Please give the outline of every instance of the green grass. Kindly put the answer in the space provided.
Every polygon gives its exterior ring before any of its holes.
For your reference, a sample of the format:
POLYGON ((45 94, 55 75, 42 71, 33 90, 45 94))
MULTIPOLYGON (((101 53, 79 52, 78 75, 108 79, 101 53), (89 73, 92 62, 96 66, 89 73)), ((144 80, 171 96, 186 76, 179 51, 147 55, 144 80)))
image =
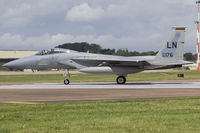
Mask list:
POLYGON ((125 101, 109 101, 99 102, 77 103, 42 104, 29 105, 17 104, 0 104, 0 132, 3 133, 57 133, 55 132, 64 133, 69 133, 67 132, 76 133, 134 133, 159 133, 157 132, 164 133, 196 133, 200 131, 200 98, 181 98, 177 99, 169 99, 147 100, 125 101))
MULTIPOLYGON (((186 71, 182 72, 147 72, 132 74, 128 75, 127 80, 128 81, 147 81, 164 80, 168 80, 187 79, 200 79, 200 74, 196 74, 196 71, 186 71), (178 78, 177 75, 179 73, 183 73, 185 74, 185 78, 178 78)), ((0 75, 0 82, 1 84, 14 83, 33 83, 52 82, 63 82, 63 78, 64 79, 62 75, 50 74, 48 75, 0 75)), ((72 82, 111 82, 115 81, 117 76, 113 75, 101 75, 83 74, 72 74, 70 80, 72 82)))

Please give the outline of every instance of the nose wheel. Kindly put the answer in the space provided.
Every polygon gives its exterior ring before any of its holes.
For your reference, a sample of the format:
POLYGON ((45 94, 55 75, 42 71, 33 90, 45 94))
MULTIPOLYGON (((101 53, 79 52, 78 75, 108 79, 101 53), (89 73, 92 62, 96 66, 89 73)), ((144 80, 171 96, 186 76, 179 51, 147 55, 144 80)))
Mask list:
POLYGON ((119 76, 119 78, 118 76, 116 80, 117 84, 125 84, 126 83, 126 79, 125 76, 119 76))
POLYGON ((65 79, 64 82, 65 85, 67 85, 71 82, 67 79, 65 79))

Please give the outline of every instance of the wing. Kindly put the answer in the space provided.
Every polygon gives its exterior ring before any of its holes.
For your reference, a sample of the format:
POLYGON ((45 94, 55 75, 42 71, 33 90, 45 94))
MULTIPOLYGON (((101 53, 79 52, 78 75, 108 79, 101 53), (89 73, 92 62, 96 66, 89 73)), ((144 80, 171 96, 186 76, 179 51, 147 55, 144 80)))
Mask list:
POLYGON ((126 67, 141 66, 150 65, 146 60, 137 58, 121 57, 109 56, 105 58, 105 57, 100 58, 98 57, 89 57, 91 56, 86 57, 85 55, 85 57, 81 56, 83 57, 78 57, 71 59, 75 62, 82 65, 87 66, 128 66, 126 67))

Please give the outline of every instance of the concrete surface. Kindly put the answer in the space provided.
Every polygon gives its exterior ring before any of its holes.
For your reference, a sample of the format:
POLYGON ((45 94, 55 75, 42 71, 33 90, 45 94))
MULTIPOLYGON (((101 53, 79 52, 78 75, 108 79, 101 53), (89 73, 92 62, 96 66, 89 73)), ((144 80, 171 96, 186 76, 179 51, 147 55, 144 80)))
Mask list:
POLYGON ((122 100, 145 99, 163 98, 180 97, 195 97, 200 96, 200 82, 139 82, 135 83, 128 83, 125 85, 117 85, 114 83, 73 83, 69 85, 64 85, 61 83, 43 83, 35 84, 13 85, 0 85, 0 103, 46 103, 69 102, 91 101, 102 100, 122 100))
POLYGON ((113 82, 84 82, 82 83, 72 83, 69 85, 65 85, 62 83, 39 83, 29 84, 11 85, 0 85, 0 89, 104 89, 102 88, 111 89, 137 89, 141 88, 145 89, 156 88, 200 88, 200 82, 137 82, 131 83, 129 82, 124 85, 119 85, 113 82))

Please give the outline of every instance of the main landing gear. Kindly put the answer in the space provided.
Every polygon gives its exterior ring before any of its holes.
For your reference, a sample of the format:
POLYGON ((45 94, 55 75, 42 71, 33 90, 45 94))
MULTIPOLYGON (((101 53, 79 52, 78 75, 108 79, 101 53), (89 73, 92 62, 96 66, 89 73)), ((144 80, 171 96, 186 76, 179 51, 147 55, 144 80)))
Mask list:
POLYGON ((70 79, 70 74, 68 68, 66 72, 65 70, 64 77, 65 77, 64 82, 65 86, 66 85, 70 84, 70 82, 68 78, 68 75, 70 79))
POLYGON ((118 76, 116 80, 117 84, 125 84, 126 82, 126 77, 124 76, 118 76))

